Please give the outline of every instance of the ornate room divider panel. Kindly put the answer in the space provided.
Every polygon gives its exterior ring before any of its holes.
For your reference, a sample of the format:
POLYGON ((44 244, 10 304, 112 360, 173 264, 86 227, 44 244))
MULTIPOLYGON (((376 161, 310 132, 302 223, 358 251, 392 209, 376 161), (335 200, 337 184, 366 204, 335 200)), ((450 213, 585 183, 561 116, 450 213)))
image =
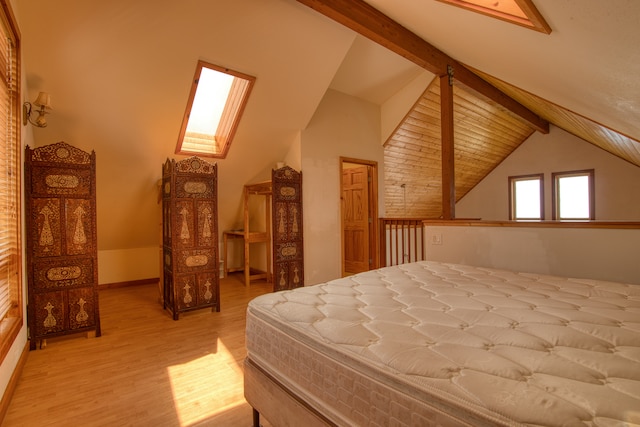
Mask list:
POLYGON ((272 171, 272 201, 274 280, 274 291, 294 288, 304 286, 304 275, 302 207, 302 174, 287 166, 286 166, 272 171))
POLYGON ((95 331, 96 337, 101 335, 99 314, 98 293, 95 168, 96 164, 95 152, 88 153, 62 142, 33 149, 26 147, 25 155, 26 245, 29 302, 28 309, 28 321, 30 332, 30 350, 36 349, 36 341, 51 337, 74 333, 95 331))
POLYGON ((209 163, 197 157, 192 157, 178 162, 167 159, 163 167, 163 205, 162 209, 163 229, 163 285, 164 307, 172 312, 174 320, 178 320, 180 312, 209 307, 214 311, 220 311, 219 292, 219 264, 217 198, 217 165, 209 163))

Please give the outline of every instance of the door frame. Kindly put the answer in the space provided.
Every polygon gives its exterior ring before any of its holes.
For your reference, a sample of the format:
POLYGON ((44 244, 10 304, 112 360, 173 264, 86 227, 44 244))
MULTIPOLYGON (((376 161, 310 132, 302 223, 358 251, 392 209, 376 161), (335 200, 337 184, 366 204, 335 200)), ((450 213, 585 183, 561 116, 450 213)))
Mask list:
POLYGON ((340 203, 340 230, 341 252, 341 273, 343 277, 345 276, 344 241, 344 200, 342 196, 343 192, 343 182, 342 173, 345 163, 349 163, 356 164, 367 167, 369 204, 368 209, 369 218, 371 219, 368 229, 369 235, 369 247, 368 251, 370 260, 369 267, 370 270, 378 268, 379 263, 378 240, 378 176, 378 163, 375 161, 345 157, 339 157, 339 177, 340 187, 339 191, 340 203))

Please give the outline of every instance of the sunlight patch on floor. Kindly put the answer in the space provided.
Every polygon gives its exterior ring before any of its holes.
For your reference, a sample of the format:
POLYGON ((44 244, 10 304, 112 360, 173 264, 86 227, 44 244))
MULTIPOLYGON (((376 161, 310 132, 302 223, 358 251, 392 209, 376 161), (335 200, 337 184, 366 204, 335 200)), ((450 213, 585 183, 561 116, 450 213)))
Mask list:
POLYGON ((189 426, 244 403, 243 388, 236 385, 243 382, 243 373, 233 356, 218 338, 217 347, 217 352, 177 365, 169 366, 167 370, 171 385, 176 413, 181 426, 189 426))

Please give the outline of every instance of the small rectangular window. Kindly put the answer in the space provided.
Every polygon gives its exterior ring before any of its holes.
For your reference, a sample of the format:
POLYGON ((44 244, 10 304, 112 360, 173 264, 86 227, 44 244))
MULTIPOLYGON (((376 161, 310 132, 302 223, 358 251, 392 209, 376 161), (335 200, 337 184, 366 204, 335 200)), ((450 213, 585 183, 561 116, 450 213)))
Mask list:
POLYGON ((543 190, 543 183, 544 179, 543 174, 532 174, 534 175, 513 176, 509 178, 509 195, 510 207, 509 220, 540 220, 544 219, 543 190))
POLYGON ((554 220, 595 220, 594 175, 594 169, 589 170, 552 173, 553 185, 553 196, 552 196, 554 220))

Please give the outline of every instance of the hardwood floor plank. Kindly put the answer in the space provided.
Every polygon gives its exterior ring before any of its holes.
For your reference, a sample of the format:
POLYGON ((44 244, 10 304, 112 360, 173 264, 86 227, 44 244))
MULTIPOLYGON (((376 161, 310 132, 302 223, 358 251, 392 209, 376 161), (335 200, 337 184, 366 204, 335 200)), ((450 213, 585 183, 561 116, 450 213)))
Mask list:
MULTIPOLYGON (((251 406, 244 400, 242 363, 246 355, 245 340, 246 304, 254 297, 271 291, 273 285, 261 281, 253 282, 249 288, 244 286, 242 273, 237 273, 221 280, 221 310, 218 314, 205 309, 181 314, 180 320, 174 321, 158 302, 158 285, 150 284, 99 290, 102 336, 98 338, 87 338, 81 334, 49 339, 46 348, 30 352, 2 426, 66 426, 74 424, 88 426, 250 426, 252 421, 251 406)), ((263 426, 270 426, 263 419, 263 426)))

